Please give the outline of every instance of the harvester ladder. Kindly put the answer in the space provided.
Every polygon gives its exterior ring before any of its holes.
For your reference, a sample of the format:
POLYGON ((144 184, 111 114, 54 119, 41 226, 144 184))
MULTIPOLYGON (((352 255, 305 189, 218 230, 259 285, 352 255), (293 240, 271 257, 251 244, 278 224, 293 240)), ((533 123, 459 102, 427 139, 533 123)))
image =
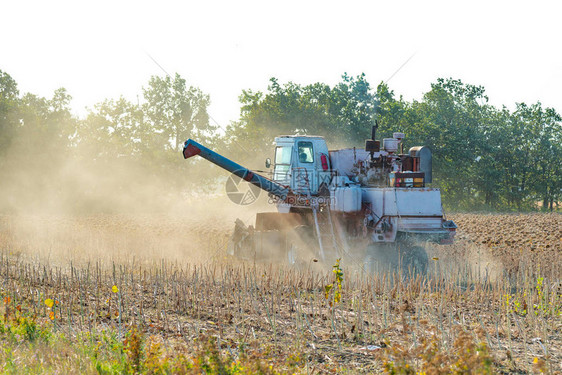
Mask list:
POLYGON ((324 211, 320 211, 318 206, 313 207, 313 216, 315 223, 316 232, 320 249, 320 256, 322 260, 326 260, 326 256, 333 255, 337 258, 342 258, 345 248, 345 247, 338 243, 335 227, 334 219, 332 217, 332 213, 328 206, 324 207, 324 211))
MULTIPOLYGON (((318 216, 318 209, 317 204, 312 204, 312 211, 315 224, 315 227, 318 241, 320 250, 319 254, 322 261, 326 260, 325 259, 325 254, 323 246, 322 236, 319 225, 318 216)), ((310 195, 309 193, 309 197, 310 199, 310 195)))
POLYGON ((332 244, 337 253, 338 258, 341 257, 338 244, 337 243, 335 234, 334 230, 334 226, 332 218, 332 214, 329 204, 327 207, 326 205, 328 221, 329 225, 331 238, 332 240, 332 244))
POLYGON ((317 200, 312 200, 310 186, 310 182, 307 168, 294 168, 297 193, 302 194, 306 194, 307 200, 311 207, 315 226, 315 229, 319 245, 319 256, 323 262, 325 259, 325 254, 324 247, 322 239, 322 231, 320 230, 319 217, 318 218, 319 205, 317 200))
POLYGON ((326 206, 322 213, 319 216, 319 224, 318 226, 324 230, 317 233, 319 239, 319 243, 322 242, 322 247, 324 258, 328 255, 334 255, 338 258, 341 258, 343 252, 342 247, 338 244, 337 237, 335 231, 335 227, 330 208, 326 206))
POLYGON ((326 261, 326 246, 328 242, 325 242, 325 237, 329 235, 331 244, 338 257, 340 256, 339 246, 337 244, 331 213, 329 206, 326 206, 327 212, 321 214, 318 200, 311 197, 310 182, 307 169, 299 167, 293 169, 294 176, 296 184, 296 191, 300 194, 305 194, 312 210, 313 217, 319 248, 319 256, 322 261, 326 261), (327 235, 324 233, 326 232, 320 229, 326 229, 329 228, 327 235))

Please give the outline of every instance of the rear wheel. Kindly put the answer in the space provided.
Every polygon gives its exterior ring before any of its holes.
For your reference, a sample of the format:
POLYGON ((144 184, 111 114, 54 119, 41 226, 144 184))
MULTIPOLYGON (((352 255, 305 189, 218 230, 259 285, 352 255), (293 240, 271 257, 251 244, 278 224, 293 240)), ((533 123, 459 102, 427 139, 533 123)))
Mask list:
POLYGON ((387 272, 395 272, 401 270, 403 274, 425 274, 428 267, 428 257, 425 248, 421 246, 413 245, 405 241, 396 243, 378 243, 370 245, 367 249, 364 262, 365 270, 372 272, 378 272, 382 271, 387 272))
POLYGON ((402 270, 408 273, 412 272, 415 274, 424 274, 427 272, 428 262, 428 256, 426 251, 424 247, 420 246, 408 246, 403 249, 402 254, 402 270))
POLYGON ((364 261, 364 269, 370 273, 394 271, 398 264, 397 248, 395 243, 376 243, 368 246, 366 250, 364 261))

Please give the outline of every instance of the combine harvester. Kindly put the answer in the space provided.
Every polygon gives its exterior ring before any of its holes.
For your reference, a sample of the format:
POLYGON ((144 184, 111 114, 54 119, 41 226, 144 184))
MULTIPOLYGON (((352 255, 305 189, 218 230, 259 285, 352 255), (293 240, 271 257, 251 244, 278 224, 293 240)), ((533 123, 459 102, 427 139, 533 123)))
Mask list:
MULTIPOLYGON (((243 259, 274 260, 281 258, 291 264, 304 264, 318 260, 331 264, 338 258, 356 259, 362 257, 399 265, 405 269, 412 267, 421 272, 426 270, 428 259, 423 243, 429 241, 443 244, 452 242, 457 227, 453 221, 446 220, 442 208, 440 190, 426 186, 432 182, 432 157, 430 149, 423 146, 410 148, 407 154, 403 153, 403 133, 394 133, 392 138, 384 138, 381 145, 375 138, 377 126, 373 126, 372 139, 366 140, 364 149, 349 148, 329 151, 324 138, 317 136, 281 136, 274 138, 276 143, 272 179, 257 174, 190 139, 185 142, 183 150, 184 159, 198 155, 267 192, 276 205, 278 212, 257 213, 255 224, 247 226, 240 220, 236 220, 234 233, 228 248, 231 254, 243 259)), ((271 159, 266 159, 266 168, 271 168, 271 159)))

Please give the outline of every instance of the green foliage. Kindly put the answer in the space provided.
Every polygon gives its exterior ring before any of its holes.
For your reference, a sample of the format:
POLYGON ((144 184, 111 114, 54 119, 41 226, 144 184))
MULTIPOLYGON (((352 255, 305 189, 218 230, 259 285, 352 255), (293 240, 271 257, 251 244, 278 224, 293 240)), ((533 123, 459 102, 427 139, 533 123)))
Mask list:
POLYGON ((494 374, 494 359, 485 343, 476 341, 474 337, 468 332, 458 329, 456 337, 451 348, 447 350, 439 345, 438 341, 434 335, 428 338, 423 338, 420 344, 412 348, 407 348, 397 345, 388 345, 382 352, 380 356, 383 362, 385 373, 390 374, 494 374))
POLYGON ((334 280, 332 284, 325 285, 324 289, 325 293, 325 298, 330 302, 330 306, 341 301, 341 297, 343 278, 343 271, 340 266, 340 259, 338 258, 333 266, 334 280), (329 300, 332 294, 332 290, 334 292, 332 300, 329 300))
POLYGON ((7 148, 10 144, 15 134, 17 126, 17 116, 15 116, 17 109, 17 105, 19 93, 15 80, 8 74, 0 70, 0 156, 4 154, 7 148))
POLYGON ((32 343, 38 340, 40 340, 47 343, 51 335, 49 329, 39 326, 35 316, 30 313, 26 307, 22 308, 21 304, 17 304, 10 297, 6 296, 3 302, 3 313, 0 319, 0 338, 16 343, 32 343))
MULTIPOLYGON (((202 170, 194 167, 195 161, 185 162, 179 152, 182 142, 190 137, 213 144, 217 137, 215 127, 210 125, 207 111, 209 97, 177 75, 173 78, 155 76, 150 79, 137 103, 132 103, 124 98, 105 100, 95 105, 84 119, 78 119, 70 113, 71 97, 64 88, 57 89, 49 99, 29 93, 20 95, 15 82, 8 74, 0 71, 0 195, 10 198, 0 201, 0 211, 41 210, 53 211, 70 210, 77 212, 92 210, 110 211, 119 209, 119 204, 142 207, 154 194, 154 190, 169 194, 185 187, 185 179, 178 178, 187 171, 202 170), (139 192, 139 182, 142 178, 152 181, 146 192, 139 192), (124 204, 123 194, 132 201, 124 204)), ((212 169, 205 174, 201 173, 201 179, 214 177, 212 169)))
POLYGON ((107 192, 128 192, 138 189, 138 180, 166 181, 156 189, 162 192, 185 189, 186 180, 178 177, 198 170, 198 176, 191 181, 201 190, 203 180, 210 181, 224 173, 204 162, 204 167, 197 169, 198 160, 184 161, 179 152, 183 141, 191 137, 218 149, 221 153, 253 168, 257 157, 271 156, 274 137, 283 134, 314 134, 324 136, 331 147, 362 147, 375 121, 379 123, 378 138, 390 137, 395 130, 406 133, 405 152, 410 146, 427 145, 433 152, 434 186, 442 188, 445 206, 456 209, 527 210, 559 210, 562 193, 562 118, 553 108, 544 108, 540 102, 533 104, 517 103, 514 111, 490 105, 483 87, 464 83, 455 79, 438 79, 418 102, 398 98, 385 82, 372 89, 364 74, 353 76, 345 74, 334 87, 320 82, 304 85, 289 82, 284 84, 272 77, 266 92, 244 90, 240 96, 241 117, 230 124, 225 134, 219 134, 216 127, 210 124, 207 110, 211 98, 177 74, 173 77, 151 77, 135 104, 124 98, 105 100, 95 105, 84 119, 78 119, 70 113, 71 97, 64 88, 57 89, 49 99, 29 93, 21 95, 13 78, 0 70, 0 195, 12 198, 2 201, 2 210, 31 209, 45 204, 60 205, 64 202, 78 210, 87 207, 104 210, 115 209, 117 202, 106 201, 107 192), (69 187, 69 191, 61 192, 61 186, 69 187))
POLYGON ((333 87, 320 83, 303 86, 291 82, 281 85, 276 78, 271 78, 267 93, 255 92, 245 89, 239 99, 242 105, 240 121, 229 127, 226 138, 230 140, 251 140, 261 153, 269 152, 275 135, 292 134, 324 135, 329 142, 350 146, 363 141, 370 133, 369 124, 374 124, 376 109, 376 101, 364 74, 354 77, 344 74, 340 83, 333 87))
POLYGON ((175 78, 152 76, 147 87, 143 89, 145 102, 142 106, 142 110, 145 117, 141 127, 141 144, 148 148, 153 147, 159 150, 172 150, 177 153, 185 140, 191 137, 195 138, 204 143, 210 138, 215 129, 210 125, 207 110, 210 100, 208 95, 202 93, 197 87, 187 87, 186 80, 176 73, 175 78))
POLYGON ((111 158, 117 156, 131 155, 138 156, 141 152, 141 146, 138 140, 140 136, 140 127, 143 117, 142 112, 138 105, 132 103, 123 98, 116 100, 106 100, 95 105, 85 120, 81 122, 79 132, 80 147, 88 150, 88 154, 97 158, 111 158))
POLYGON ((226 137, 234 144, 233 140, 242 140, 256 145, 256 153, 271 153, 273 137, 280 134, 316 134, 325 136, 330 147, 351 146, 362 147, 364 139, 369 138, 371 126, 376 119, 379 125, 378 138, 391 137, 393 132, 400 131, 406 133, 405 146, 426 145, 433 151, 434 185, 443 189, 444 205, 457 209, 532 210, 540 207, 552 210, 562 199, 561 165, 559 161, 562 157, 562 131, 560 115, 553 108, 545 108, 539 103, 530 106, 519 102, 514 112, 490 106, 483 86, 474 86, 455 79, 438 79, 420 101, 406 102, 402 98, 396 99, 394 93, 384 82, 373 91, 363 74, 355 78, 344 75, 341 82, 333 87, 320 83, 303 86, 290 82, 283 86, 273 77, 267 93, 244 91, 240 98, 242 106, 240 121, 230 127, 226 137))
POLYGON ((139 373, 141 370, 141 365, 143 358, 143 353, 142 349, 143 341, 143 335, 139 330, 137 326, 133 326, 128 333, 126 338, 124 342, 124 350, 127 356, 127 361, 129 369, 134 373, 139 373))

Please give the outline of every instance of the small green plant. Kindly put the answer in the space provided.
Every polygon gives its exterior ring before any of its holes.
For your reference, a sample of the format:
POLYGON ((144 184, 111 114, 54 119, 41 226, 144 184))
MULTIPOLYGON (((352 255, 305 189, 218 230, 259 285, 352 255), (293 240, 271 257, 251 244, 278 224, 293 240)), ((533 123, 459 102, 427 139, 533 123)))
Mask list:
POLYGON ((522 297, 521 301, 517 296, 508 294, 504 295, 506 313, 509 314, 514 313, 522 317, 526 316, 528 312, 527 309, 527 303, 525 302, 526 292, 522 297))
POLYGON ((59 301, 53 299, 47 298, 44 302, 47 307, 48 307, 49 311, 48 315, 50 320, 53 322, 53 328, 56 332, 57 327, 56 324, 56 308, 59 303, 59 301))
MULTIPOLYGON (((544 295, 543 292, 543 282, 544 278, 539 276, 537 279, 536 289, 539 301, 539 302, 538 306, 537 304, 534 305, 535 309, 538 309, 543 310, 544 305, 543 304, 544 295)), ((538 314, 538 311, 535 311, 535 314, 538 314)))
POLYGON ((137 326, 133 325, 127 334, 127 336, 124 341, 124 351, 127 356, 127 361, 129 369, 134 373, 139 373, 141 370, 141 366, 143 354, 142 349, 143 339, 143 335, 139 330, 137 326))
POLYGON ((121 319, 122 319, 121 306, 122 306, 121 293, 119 289, 116 285, 113 285, 112 287, 112 291, 113 293, 118 295, 118 313, 117 311, 118 318, 118 322, 119 338, 123 337, 122 336, 121 319))
POLYGON ((338 258, 333 266, 333 270, 331 271, 335 274, 335 279, 333 283, 329 284, 324 287, 325 297, 329 302, 331 307, 334 303, 338 303, 341 301, 342 293, 341 295, 342 289, 343 275, 344 275, 343 271, 340 266, 340 258, 338 258), (332 290, 334 291, 332 300, 329 300, 332 290))
POLYGON ((535 288, 537 295, 538 302, 532 305, 533 311, 535 315, 543 314, 544 316, 557 315, 559 316, 562 315, 562 305, 559 304, 559 300, 561 295, 555 291, 551 294, 554 304, 552 300, 549 300, 548 293, 545 293, 544 288, 544 277, 538 277, 537 282, 535 288))
POLYGON ((152 374, 160 374, 167 373, 168 362, 166 357, 163 356, 163 350, 162 343, 155 338, 154 337, 150 337, 146 346, 146 358, 144 364, 148 372, 152 374))
POLYGON ((447 350, 441 346, 435 335, 423 339, 419 345, 411 349, 397 345, 388 344, 381 354, 384 369, 387 374, 494 374, 493 359, 486 344, 482 342, 476 342, 471 334, 459 328, 451 350, 447 350))
POLYGON ((13 339, 15 338, 19 342, 23 341, 32 342, 41 337, 47 339, 49 336, 46 330, 40 328, 37 324, 35 317, 24 310, 21 305, 11 306, 14 305, 10 297, 4 297, 4 313, 0 319, 0 333, 7 334, 13 339))

